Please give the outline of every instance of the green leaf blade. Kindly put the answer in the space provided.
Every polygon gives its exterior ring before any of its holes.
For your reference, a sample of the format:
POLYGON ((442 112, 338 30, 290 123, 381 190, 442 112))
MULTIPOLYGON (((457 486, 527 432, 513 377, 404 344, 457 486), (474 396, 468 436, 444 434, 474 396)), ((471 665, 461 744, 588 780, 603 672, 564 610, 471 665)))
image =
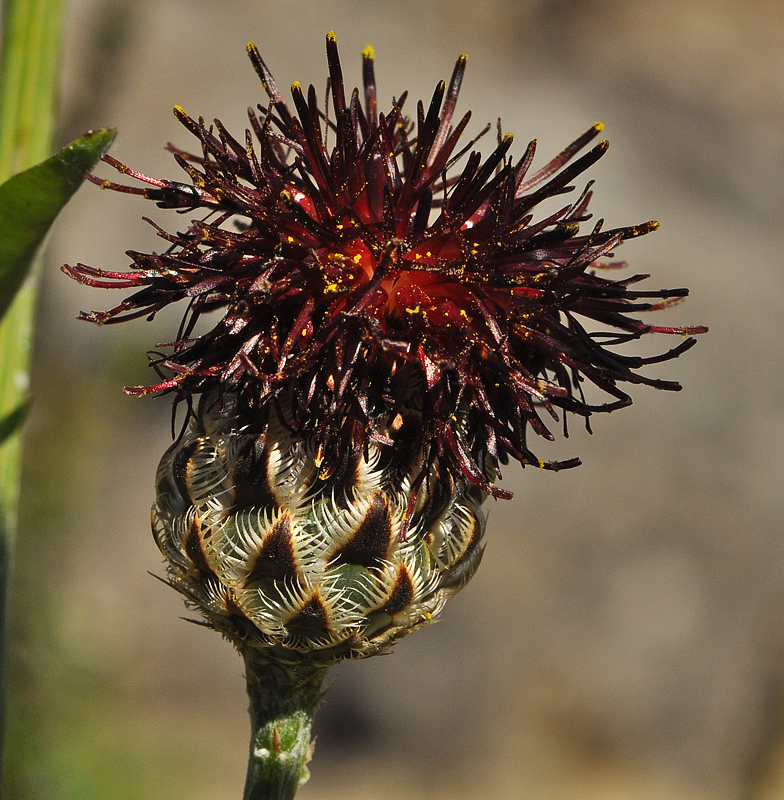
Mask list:
POLYGON ((26 418, 30 408, 29 402, 25 401, 0 420, 0 445, 13 434, 18 430, 26 418))
POLYGON ((116 136, 115 129, 103 129, 90 132, 72 142, 50 158, 12 177, 0 186, 0 318, 4 315, 25 278, 33 258, 58 214, 82 183, 85 175, 108 149, 116 136))

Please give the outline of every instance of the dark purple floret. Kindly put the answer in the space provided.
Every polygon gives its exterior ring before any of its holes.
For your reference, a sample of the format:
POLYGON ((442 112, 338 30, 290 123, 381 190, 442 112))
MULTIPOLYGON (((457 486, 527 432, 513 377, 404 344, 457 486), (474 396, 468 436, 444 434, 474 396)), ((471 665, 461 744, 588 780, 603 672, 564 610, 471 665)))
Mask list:
POLYGON ((679 383, 647 377, 640 368, 676 357, 691 347, 704 328, 651 327, 636 316, 686 297, 688 290, 637 290, 646 274, 615 281, 595 271, 624 265, 607 260, 623 241, 656 230, 658 222, 605 230, 601 220, 588 227, 592 182, 553 213, 536 218, 541 202, 575 191, 572 183, 608 150, 606 140, 577 157, 604 127, 597 123, 544 167, 530 175, 536 143, 532 141, 519 161, 508 156, 513 137, 499 135, 496 147, 486 159, 473 147, 479 137, 458 146, 471 116, 453 117, 467 59, 459 58, 449 83, 439 82, 428 108, 418 103, 415 123, 403 115, 405 92, 386 113, 378 113, 371 47, 363 53, 363 90, 346 95, 334 34, 326 37, 331 107, 320 109, 315 89, 292 85, 293 109, 288 106, 254 45, 247 48, 270 102, 249 111, 250 127, 241 143, 216 120, 210 127, 175 107, 175 114, 202 145, 197 156, 168 145, 190 182, 152 179, 105 155, 106 163, 149 186, 140 189, 90 177, 102 187, 147 197, 163 208, 206 212, 182 233, 170 234, 155 226, 168 248, 161 253, 128 252, 133 262, 130 272, 110 272, 80 264, 62 267, 67 274, 86 285, 133 290, 129 297, 110 311, 83 313, 81 318, 101 324, 148 317, 174 301, 187 300, 187 310, 175 341, 150 359, 161 380, 153 386, 128 388, 129 393, 173 392, 181 400, 217 387, 239 394, 263 425, 273 407, 301 434, 315 437, 323 475, 335 473, 402 414, 414 411, 418 422, 406 449, 423 452, 425 467, 438 461, 494 496, 510 496, 491 482, 509 457, 550 470, 575 465, 577 461, 543 463, 528 448, 526 431, 553 440, 542 416, 559 420, 557 409, 585 417, 632 403, 622 384, 642 384, 679 391, 679 383), (662 355, 646 358, 621 354, 615 348, 650 333, 676 334, 684 339, 662 355), (193 334, 200 317, 217 308, 222 317, 208 333, 193 334), (591 402, 582 391, 586 380, 609 396, 605 402, 591 402))

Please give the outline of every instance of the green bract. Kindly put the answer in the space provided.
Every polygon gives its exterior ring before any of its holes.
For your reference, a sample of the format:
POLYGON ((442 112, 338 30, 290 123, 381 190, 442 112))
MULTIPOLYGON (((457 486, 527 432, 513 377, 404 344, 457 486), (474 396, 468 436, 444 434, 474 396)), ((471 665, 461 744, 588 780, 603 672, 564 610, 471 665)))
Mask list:
POLYGON ((373 655, 432 619, 473 574, 481 557, 484 519, 478 510, 486 494, 449 471, 433 465, 418 489, 415 483, 425 460, 422 450, 409 454, 403 480, 391 480, 401 470, 400 455, 420 424, 420 415, 410 409, 395 418, 387 431, 388 443, 370 441, 366 456, 348 462, 340 476, 322 476, 314 439, 295 436, 285 422, 274 418, 263 432, 233 395, 219 400, 217 393, 204 396, 185 433, 165 455, 159 467, 153 525, 156 541, 167 560, 170 582, 221 632, 241 650, 258 650, 257 657, 286 661, 304 656, 324 666, 342 658, 373 655))

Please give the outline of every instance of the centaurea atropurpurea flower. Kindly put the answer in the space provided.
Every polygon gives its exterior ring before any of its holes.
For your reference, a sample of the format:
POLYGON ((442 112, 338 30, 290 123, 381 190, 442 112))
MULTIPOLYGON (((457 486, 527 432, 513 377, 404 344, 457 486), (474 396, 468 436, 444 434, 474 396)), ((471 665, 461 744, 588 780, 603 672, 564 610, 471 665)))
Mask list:
POLYGON ((629 406, 626 383, 679 391, 678 383, 647 376, 643 368, 681 355, 705 329, 648 325, 637 316, 684 298, 687 289, 638 289, 646 274, 612 280, 613 254, 624 241, 656 230, 655 222, 605 230, 602 220, 589 224, 592 181, 576 194, 573 183, 608 150, 603 140, 578 157, 604 126, 594 125, 546 165, 532 172, 536 141, 516 160, 511 157, 512 135, 501 135, 486 158, 475 147, 480 136, 462 141, 471 115, 454 116, 467 59, 459 57, 449 83, 439 82, 428 107, 418 103, 414 123, 404 114, 405 92, 384 113, 378 109, 371 47, 363 52, 363 91, 346 92, 334 34, 327 35, 328 103, 321 108, 315 88, 293 84, 291 109, 253 44, 247 49, 269 99, 251 110, 244 140, 175 108, 176 116, 201 144, 197 155, 168 145, 188 181, 154 180, 105 155, 105 163, 148 186, 138 188, 90 177, 104 188, 143 196, 163 208, 198 213, 183 232, 170 233, 152 223, 167 246, 161 254, 130 251, 131 271, 112 272, 79 264, 62 269, 87 286, 132 290, 120 306, 81 317, 102 325, 154 314, 172 302, 185 300, 186 311, 175 341, 149 356, 159 382, 125 390, 132 394, 171 393, 187 410, 186 425, 160 464, 153 518, 154 535, 168 565, 169 582, 245 656, 254 730, 246 798, 293 796, 309 755, 311 718, 326 667, 342 658, 372 655, 428 621, 472 577, 481 557, 485 520, 479 508, 487 496, 512 497, 496 483, 509 458, 548 470, 576 466, 580 461, 545 462, 532 452, 531 436, 553 440, 548 424, 629 406), (621 354, 617 348, 651 334, 676 334, 682 341, 654 358, 621 354), (558 210, 538 214, 542 202, 570 194, 558 210), (207 312, 219 314, 206 332, 207 312))

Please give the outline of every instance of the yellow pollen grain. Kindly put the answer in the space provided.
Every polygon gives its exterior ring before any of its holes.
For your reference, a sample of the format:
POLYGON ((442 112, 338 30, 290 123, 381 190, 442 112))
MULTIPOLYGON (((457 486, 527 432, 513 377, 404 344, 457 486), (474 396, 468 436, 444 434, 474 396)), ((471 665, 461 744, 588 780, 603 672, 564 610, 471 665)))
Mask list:
POLYGON ((360 264, 362 259, 362 255, 358 253, 353 257, 353 261, 357 264, 360 264))
POLYGON ((416 253, 415 255, 415 259, 418 260, 421 258, 421 254, 420 253, 416 253))
POLYGON ((374 60, 375 56, 374 49, 372 45, 368 45, 363 49, 362 54, 363 58, 371 60, 374 60))

